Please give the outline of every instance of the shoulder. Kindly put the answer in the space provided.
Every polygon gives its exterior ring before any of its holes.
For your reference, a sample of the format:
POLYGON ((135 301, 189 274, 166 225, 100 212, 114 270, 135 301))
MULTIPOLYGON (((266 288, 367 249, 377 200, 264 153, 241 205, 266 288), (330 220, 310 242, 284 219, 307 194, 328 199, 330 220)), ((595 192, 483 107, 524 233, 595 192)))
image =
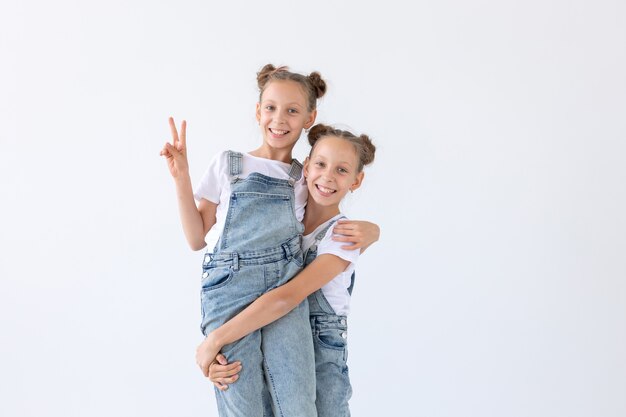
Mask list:
POLYGON ((329 223, 332 222, 318 245, 318 254, 323 253, 332 253, 342 258, 353 262, 357 259, 360 252, 358 249, 352 250, 346 250, 341 248, 346 243, 333 240, 333 236, 337 235, 333 230, 337 220, 346 219, 344 215, 339 215, 329 221, 329 223))
POLYGON ((208 170, 206 171, 211 171, 214 175, 220 173, 226 173, 227 169, 231 155, 237 154, 241 155, 242 154, 234 151, 226 150, 222 150, 224 151, 219 152, 213 156, 209 163, 208 170))

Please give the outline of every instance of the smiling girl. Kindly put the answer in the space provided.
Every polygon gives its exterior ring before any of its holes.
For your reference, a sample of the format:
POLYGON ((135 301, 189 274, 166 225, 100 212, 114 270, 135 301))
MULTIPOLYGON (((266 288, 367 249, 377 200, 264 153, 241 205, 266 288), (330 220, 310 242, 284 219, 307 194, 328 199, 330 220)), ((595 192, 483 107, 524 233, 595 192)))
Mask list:
POLYGON ((345 250, 333 237, 332 225, 343 216, 340 212, 339 204, 346 194, 359 188, 364 178, 363 167, 373 161, 376 149, 367 135, 356 136, 349 132, 318 124, 309 131, 309 141, 312 146, 311 152, 304 165, 304 173, 309 193, 309 198, 304 219, 305 233, 303 245, 307 267, 289 282, 265 294, 233 319, 211 332, 199 347, 197 353, 198 361, 205 372, 210 371, 210 378, 221 391, 237 380, 234 386, 246 379, 242 372, 241 377, 237 374, 248 365, 245 361, 239 361, 226 365, 223 356, 217 359, 222 365, 213 362, 222 347, 287 314, 308 296, 310 320, 315 352, 316 384, 316 404, 318 416, 325 417, 350 416, 348 401, 352 394, 347 365, 347 319, 354 280, 354 267, 359 255, 359 250, 345 250))

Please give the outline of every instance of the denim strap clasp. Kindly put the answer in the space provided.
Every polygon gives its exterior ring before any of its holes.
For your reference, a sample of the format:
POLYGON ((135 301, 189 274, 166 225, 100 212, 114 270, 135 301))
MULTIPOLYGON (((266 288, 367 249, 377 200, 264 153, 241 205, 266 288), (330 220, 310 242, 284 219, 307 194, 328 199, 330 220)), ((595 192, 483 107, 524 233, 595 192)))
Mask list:
POLYGON ((290 169, 288 174, 290 178, 289 179, 289 184, 293 186, 298 180, 300 180, 302 173, 303 165, 296 159, 292 159, 292 161, 290 169))
POLYGON ((283 243, 281 246, 283 250, 285 257, 287 260, 291 260, 293 256, 293 254, 288 244, 287 243, 283 243))
POLYGON ((204 256, 203 263, 204 266, 208 266, 209 264, 213 259, 213 253, 207 252, 206 252, 204 256))
POLYGON ((238 271, 239 269, 239 254, 236 252, 235 251, 232 255, 232 262, 233 262, 232 266, 234 271, 238 271))

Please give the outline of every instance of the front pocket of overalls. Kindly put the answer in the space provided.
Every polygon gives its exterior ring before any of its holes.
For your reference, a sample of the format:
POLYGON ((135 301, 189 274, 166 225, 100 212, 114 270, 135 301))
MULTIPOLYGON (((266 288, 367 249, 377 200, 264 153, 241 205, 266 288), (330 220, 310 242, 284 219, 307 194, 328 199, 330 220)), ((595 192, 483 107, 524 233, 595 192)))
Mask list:
POLYGON ((202 280, 202 292, 211 291, 220 288, 228 284, 233 278, 234 272, 230 266, 226 267, 205 267, 202 280))
POLYGON ((315 337, 321 346, 331 349, 338 350, 344 350, 347 345, 347 340, 345 336, 347 335, 347 329, 329 328, 318 329, 315 333, 315 337))

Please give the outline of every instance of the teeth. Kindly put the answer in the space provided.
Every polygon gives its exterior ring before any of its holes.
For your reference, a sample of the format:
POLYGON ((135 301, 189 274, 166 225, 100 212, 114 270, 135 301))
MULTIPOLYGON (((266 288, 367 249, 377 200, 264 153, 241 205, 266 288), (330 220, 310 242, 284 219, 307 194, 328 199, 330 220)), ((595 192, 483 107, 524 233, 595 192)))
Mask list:
POLYGON ((333 193, 337 190, 335 190, 318 185, 317 186, 319 190, 325 193, 333 193))
POLYGON ((286 130, 280 130, 274 129, 270 129, 273 133, 281 135, 288 133, 288 131, 286 130))

